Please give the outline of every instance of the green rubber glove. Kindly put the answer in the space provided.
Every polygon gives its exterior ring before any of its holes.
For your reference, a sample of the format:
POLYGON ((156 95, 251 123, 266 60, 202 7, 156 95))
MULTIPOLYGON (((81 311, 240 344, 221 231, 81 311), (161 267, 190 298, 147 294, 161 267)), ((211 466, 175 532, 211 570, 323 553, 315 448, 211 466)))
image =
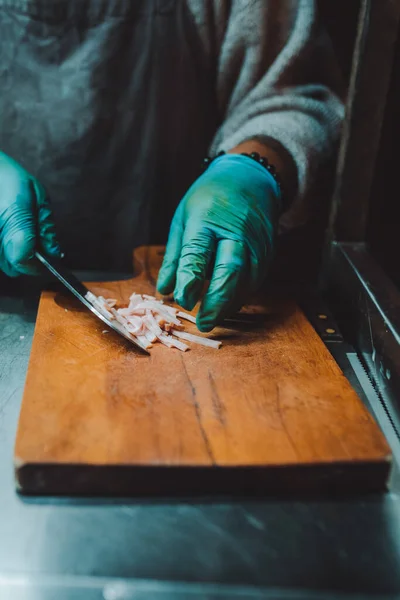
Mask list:
POLYGON ((0 151, 0 270, 13 277, 22 274, 35 274, 39 271, 34 258, 35 248, 39 246, 45 253, 56 256, 60 256, 60 250, 56 238, 52 215, 47 196, 44 189, 38 181, 28 173, 17 163, 0 151))
POLYGON ((249 157, 233 154, 216 158, 204 174, 192 185, 178 206, 172 222, 165 256, 158 280, 158 291, 163 294, 170 294, 173 290, 176 302, 188 310, 192 310, 201 295, 206 278, 212 269, 211 281, 207 292, 202 301, 197 318, 197 326, 202 331, 210 331, 225 317, 243 304, 244 296, 260 287, 266 275, 273 256, 274 242, 280 207, 280 187, 266 168, 249 157))

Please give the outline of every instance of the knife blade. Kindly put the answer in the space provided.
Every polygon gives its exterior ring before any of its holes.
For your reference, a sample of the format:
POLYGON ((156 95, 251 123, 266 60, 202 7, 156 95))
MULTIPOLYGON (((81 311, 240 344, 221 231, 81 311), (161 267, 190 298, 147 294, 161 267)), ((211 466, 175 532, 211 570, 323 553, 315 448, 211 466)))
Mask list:
POLYGON ((46 256, 36 250, 36 257, 49 271, 57 279, 85 306, 99 319, 115 332, 120 335, 133 344, 143 353, 150 354, 142 344, 136 338, 125 331, 117 321, 114 322, 110 320, 92 305, 88 298, 91 293, 87 287, 75 277, 75 275, 63 266, 60 261, 52 257, 46 256))

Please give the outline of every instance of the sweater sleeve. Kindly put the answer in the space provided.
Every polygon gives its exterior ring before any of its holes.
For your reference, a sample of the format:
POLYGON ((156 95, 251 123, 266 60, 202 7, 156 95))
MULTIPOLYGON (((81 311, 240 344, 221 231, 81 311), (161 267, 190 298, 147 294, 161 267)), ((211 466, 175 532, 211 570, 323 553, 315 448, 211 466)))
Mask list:
MULTIPOLYGON (((210 148, 212 153, 233 148, 240 143, 256 137, 266 137, 274 139, 289 152, 297 168, 297 196, 282 219, 281 225, 285 228, 301 224, 308 218, 307 194, 316 176, 319 166, 333 154, 339 138, 344 112, 344 106, 341 97, 340 81, 329 39, 318 23, 315 0, 232 0, 224 15, 225 28, 217 28, 218 41, 217 90, 218 105, 221 123, 210 148)), ((221 4, 216 0, 216 11, 220 10, 221 4)))

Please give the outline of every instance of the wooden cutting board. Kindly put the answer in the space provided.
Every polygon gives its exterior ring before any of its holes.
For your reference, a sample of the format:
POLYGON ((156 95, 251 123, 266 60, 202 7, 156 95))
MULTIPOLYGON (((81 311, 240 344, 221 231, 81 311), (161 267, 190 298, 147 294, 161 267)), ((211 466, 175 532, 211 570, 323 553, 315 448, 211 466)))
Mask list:
MULTIPOLYGON (((377 489, 384 487, 390 464, 388 447, 379 429, 306 318, 292 300, 275 298, 246 307, 239 319, 213 332, 211 336, 224 341, 220 351, 195 345, 186 354, 156 344, 148 357, 137 353, 133 347, 112 333, 106 333, 103 325, 69 295, 46 291, 41 298, 15 447, 15 475, 19 492, 39 494, 102 494, 273 493, 284 491, 332 491, 377 489)), ((163 253, 161 248, 152 247, 136 251, 135 279, 127 281, 93 284, 89 286, 95 293, 125 301, 133 291, 152 294, 163 253)))

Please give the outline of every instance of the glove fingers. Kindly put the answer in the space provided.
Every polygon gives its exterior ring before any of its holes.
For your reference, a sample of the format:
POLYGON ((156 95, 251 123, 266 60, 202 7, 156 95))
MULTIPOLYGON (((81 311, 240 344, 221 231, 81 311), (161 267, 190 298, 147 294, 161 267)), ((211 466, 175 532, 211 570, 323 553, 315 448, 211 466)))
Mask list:
POLYGON ((176 280, 176 286, 174 292, 174 296, 177 303, 187 310, 192 310, 200 298, 207 275, 208 268, 215 254, 216 244, 216 240, 214 234, 207 228, 203 226, 191 227, 189 222, 184 233, 176 280))
POLYGON ((182 243, 183 230, 183 226, 181 214, 181 209, 178 207, 171 224, 166 250, 162 266, 158 275, 157 290, 162 294, 166 295, 172 293, 174 289, 176 280, 176 274, 178 266, 182 243))
POLYGON ((40 183, 35 180, 32 183, 35 191, 36 199, 39 240, 41 247, 45 253, 56 256, 61 256, 61 251, 57 239, 55 226, 53 216, 48 197, 44 188, 40 183))
POLYGON ((218 243, 213 274, 208 291, 203 300, 197 318, 197 326, 202 331, 211 331, 235 306, 238 300, 238 294, 244 283, 248 275, 248 259, 246 247, 241 242, 230 240, 223 240, 218 243))
POLYGON ((10 193, 15 196, 15 202, 11 204, 3 214, 2 218, 3 222, 2 239, 0 253, 1 268, 10 276, 16 276, 20 274, 37 274, 37 267, 31 262, 34 256, 36 241, 35 197, 33 188, 29 179, 18 182, 18 189, 15 190, 9 189, 10 193))

